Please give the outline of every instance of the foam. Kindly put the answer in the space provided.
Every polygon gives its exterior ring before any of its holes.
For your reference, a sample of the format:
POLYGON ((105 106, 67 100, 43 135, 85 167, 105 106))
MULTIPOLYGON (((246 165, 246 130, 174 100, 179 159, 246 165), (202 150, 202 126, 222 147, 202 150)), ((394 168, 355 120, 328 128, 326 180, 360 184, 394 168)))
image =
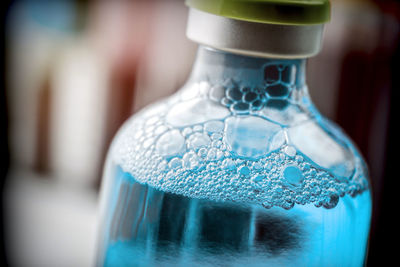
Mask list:
MULTIPOLYGON (((266 117, 264 109, 256 109, 251 104, 261 97, 249 94, 248 90, 241 93, 248 97, 239 97, 236 91, 229 93, 230 101, 241 101, 245 99, 252 101, 245 112, 232 110, 232 102, 224 107, 224 95, 220 92, 223 85, 213 86, 206 86, 203 81, 201 85, 195 85, 198 92, 191 95, 186 91, 172 97, 169 101, 154 105, 130 119, 119 132, 112 146, 111 155, 115 163, 131 174, 136 181, 153 187, 160 190, 195 198, 205 198, 218 201, 231 201, 260 204, 267 208, 274 206, 290 209, 296 204, 304 205, 311 203, 318 207, 332 208, 336 206, 340 198, 347 194, 355 196, 368 188, 365 167, 351 143, 347 142, 347 147, 342 147, 330 137, 316 120, 309 118, 300 122, 296 118, 292 126, 288 119, 284 125, 274 122, 275 117, 266 117), (315 135, 319 139, 300 142, 307 137, 296 135, 296 127, 315 135), (329 155, 324 155, 324 151, 316 153, 315 149, 324 149, 324 145, 336 153, 329 160, 329 155), (346 177, 340 176, 334 171, 338 165, 347 167, 346 177), (307 142, 311 142, 314 146, 307 146, 307 142), (349 159, 353 163, 344 165, 349 159)), ((283 120, 280 113, 278 120, 283 120)), ((305 116, 303 110, 300 115, 305 116)))

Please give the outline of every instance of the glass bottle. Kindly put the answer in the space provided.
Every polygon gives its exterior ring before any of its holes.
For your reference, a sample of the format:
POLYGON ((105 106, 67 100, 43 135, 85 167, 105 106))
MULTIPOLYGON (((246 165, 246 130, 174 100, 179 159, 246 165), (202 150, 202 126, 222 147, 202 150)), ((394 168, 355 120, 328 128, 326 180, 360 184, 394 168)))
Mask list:
MULTIPOLYGON (((105 266, 344 266, 362 266, 365 259, 371 212, 371 197, 366 165, 354 145, 339 127, 322 116, 314 106, 308 94, 305 78, 306 58, 319 49, 317 45, 307 51, 299 49, 285 57, 279 48, 261 52, 247 49, 222 49, 201 44, 190 78, 177 93, 142 110, 125 123, 113 141, 106 164, 102 189, 102 229, 99 241, 98 265, 105 266)), ((207 17, 211 14, 192 10, 188 23, 198 15, 207 17)))

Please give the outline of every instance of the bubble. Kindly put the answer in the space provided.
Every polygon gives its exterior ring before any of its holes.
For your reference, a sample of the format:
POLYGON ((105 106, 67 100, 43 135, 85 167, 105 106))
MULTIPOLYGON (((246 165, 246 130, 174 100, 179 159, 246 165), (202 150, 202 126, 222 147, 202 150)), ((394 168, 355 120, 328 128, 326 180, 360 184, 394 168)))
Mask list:
POLYGON ((319 195, 321 193, 321 189, 317 186, 313 186, 310 191, 311 194, 315 196, 319 195))
POLYGON ((159 119, 159 117, 155 116, 153 117, 152 117, 146 120, 145 125, 146 123, 146 127, 147 127, 156 123, 159 119))
POLYGON ((164 172, 164 171, 168 171, 168 165, 167 161, 163 160, 165 161, 161 161, 158 166, 157 168, 161 171, 164 172))
POLYGON ((256 170, 261 170, 263 168, 261 163, 260 162, 256 162, 253 164, 253 168, 256 170))
POLYGON ((240 89, 241 92, 246 93, 251 91, 251 88, 247 86, 242 86, 240 89))
POLYGON ((317 164, 328 169, 333 166, 337 166, 347 158, 350 163, 352 157, 348 149, 340 145, 319 125, 314 121, 309 121, 294 127, 290 127, 288 130, 288 134, 292 144, 293 144, 304 154, 317 164), (304 142, 304 136, 310 136, 308 142, 304 142))
POLYGON ((265 203, 262 203, 262 206, 267 209, 271 209, 273 207, 272 203, 267 202, 263 202, 265 203))
POLYGON ((242 167, 239 167, 238 171, 241 175, 246 176, 247 176, 250 174, 250 170, 249 167, 245 166, 240 166, 242 167))
POLYGON ((283 99, 268 99, 266 105, 267 107, 275 109, 282 111, 288 107, 289 106, 289 102, 287 100, 283 99))
POLYGON ((225 159, 224 159, 222 163, 222 167, 228 170, 233 170, 237 167, 236 166, 233 160, 229 158, 225 159))
POLYGON ((290 157, 294 157, 296 154, 296 149, 292 146, 285 146, 283 150, 286 155, 290 157))
POLYGON ((295 203, 293 201, 289 200, 285 201, 284 201, 281 206, 283 206, 281 207, 287 210, 291 210, 289 209, 293 208, 295 203))
POLYGON ((256 100, 257 98, 258 100, 258 94, 257 94, 254 92, 248 92, 243 96, 243 100, 248 103, 250 103, 256 100))
POLYGON ((236 102, 238 103, 234 103, 231 107, 231 110, 234 112, 241 114, 243 113, 247 113, 249 110, 250 105, 248 103, 242 102, 236 102))
POLYGON ((264 168, 267 170, 271 170, 272 168, 272 162, 271 161, 267 161, 264 165, 264 168))
POLYGON ((198 154, 201 158, 205 158, 207 156, 207 152, 208 153, 206 148, 203 147, 199 149, 198 154))
POLYGON ((254 110, 260 110, 262 108, 263 104, 263 102, 262 101, 258 99, 251 103, 251 108, 254 110))
POLYGON ((195 132, 197 133, 192 134, 188 139, 188 148, 196 150, 202 147, 207 147, 211 142, 211 140, 209 136, 203 133, 195 132))
POLYGON ((166 126, 162 125, 160 126, 159 126, 155 129, 154 133, 155 135, 159 135, 167 131, 168 129, 166 126))
POLYGON ((186 137, 186 136, 190 135, 193 131, 192 128, 188 127, 187 126, 184 130, 183 128, 182 135, 186 137))
POLYGON ((223 136, 221 133, 214 133, 211 135, 211 139, 215 141, 221 140, 223 136))
POLYGON ((233 101, 227 98, 223 98, 221 101, 221 103, 223 106, 230 107, 233 103, 233 101))
POLYGON ((210 133, 222 133, 224 128, 224 123, 221 121, 209 121, 204 124, 204 130, 210 133))
POLYGON ((166 119, 168 123, 174 126, 178 127, 182 127, 206 122, 210 120, 215 120, 222 119, 229 115, 229 110, 222 106, 214 102, 210 101, 206 99, 194 99, 189 101, 178 103, 171 108, 167 115, 166 119))
POLYGON ((269 96, 274 97, 286 97, 289 93, 289 88, 286 86, 280 83, 277 84, 268 86, 266 90, 269 96))
POLYGON ((210 161, 213 161, 217 159, 217 149, 213 148, 210 148, 207 154, 207 155, 206 159, 210 161))
POLYGON ((295 158, 296 162, 300 163, 303 162, 304 158, 302 156, 298 155, 297 154, 295 158))
POLYGON ((241 100, 242 96, 242 93, 237 87, 233 87, 233 88, 228 89, 227 94, 227 98, 233 101, 237 101, 241 100))
POLYGON ((216 156, 216 160, 220 160, 224 157, 224 153, 222 151, 218 150, 217 151, 216 156))
POLYGON ((218 140, 213 140, 211 144, 211 146, 217 148, 221 148, 222 142, 221 141, 217 139, 218 140))
POLYGON ((264 79, 268 82, 275 82, 280 80, 280 72, 277 67, 276 65, 267 65, 264 69, 264 79))
POLYGON ((288 66, 284 66, 281 72, 281 81, 286 83, 293 84, 295 81, 296 70, 295 66, 291 66, 287 65, 288 66))
POLYGON ((292 185, 296 185, 296 186, 302 181, 303 177, 303 175, 301 171, 298 167, 294 166, 287 166, 283 171, 283 177, 292 185))
POLYGON ((202 81, 201 83, 200 81, 199 87, 199 91, 200 95, 205 96, 207 96, 210 90, 210 84, 208 82, 202 81))
POLYGON ((146 149, 150 147, 150 146, 154 144, 154 138, 148 138, 150 139, 146 139, 143 143, 143 148, 146 149))
POLYGON ((257 182, 257 183, 262 181, 265 177, 263 175, 257 174, 259 175, 254 175, 256 176, 252 177, 252 181, 257 182))
POLYGON ((210 96, 209 94, 210 99, 217 102, 221 101, 221 99, 223 99, 225 95, 225 90, 227 89, 221 85, 215 85, 217 86, 213 86, 210 91, 210 96))
POLYGON ((139 139, 144 133, 145 132, 141 129, 140 129, 136 131, 133 137, 136 139, 139 139))
POLYGON ((193 132, 202 132, 203 130, 203 126, 201 125, 195 125, 193 128, 193 132))
POLYGON ((338 204, 339 198, 338 194, 334 192, 331 191, 330 195, 328 196, 328 200, 322 203, 322 204, 326 209, 330 209, 334 208, 338 204))
POLYGON ((195 169, 199 167, 200 163, 200 159, 197 155, 196 153, 192 152, 187 152, 183 157, 183 166, 186 168, 191 169, 195 169))
POLYGON ((160 155, 165 156, 173 156, 178 154, 183 151, 185 140, 181 134, 178 130, 171 130, 171 131, 164 133, 158 140, 156 144, 156 150, 160 155))
POLYGON ((281 133, 281 127, 268 121, 258 117, 231 117, 226 120, 226 124, 224 140, 230 149, 240 156, 257 158, 277 148, 283 144, 285 140, 281 133))

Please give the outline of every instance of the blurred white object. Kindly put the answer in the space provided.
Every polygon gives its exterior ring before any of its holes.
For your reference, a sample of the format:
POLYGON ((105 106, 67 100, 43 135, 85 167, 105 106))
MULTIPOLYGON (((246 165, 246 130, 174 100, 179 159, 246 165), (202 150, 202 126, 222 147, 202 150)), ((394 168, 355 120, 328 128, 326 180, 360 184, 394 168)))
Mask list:
POLYGON ((62 183, 26 172, 13 172, 9 175, 4 194, 5 230, 5 239, 9 263, 13 266, 70 267, 70 266, 85 267, 94 266, 95 245, 97 216, 97 194, 93 191, 62 183))
POLYGON ((19 167, 32 168, 36 164, 38 145, 37 141, 39 132, 38 126, 39 116, 40 94, 50 65, 60 46, 71 37, 71 25, 73 21, 73 1, 55 1, 44 6, 37 1, 15 1, 9 10, 6 18, 7 62, 6 77, 10 119, 10 147, 12 164, 19 167))
POLYGON ((89 40, 82 38, 67 45, 54 67, 51 79, 52 89, 51 124, 50 136, 51 140, 50 153, 51 170, 58 179, 62 179, 85 186, 90 186, 95 183, 102 163, 102 156, 104 137, 106 110, 106 98, 109 79, 108 65, 105 60, 90 44, 89 40))

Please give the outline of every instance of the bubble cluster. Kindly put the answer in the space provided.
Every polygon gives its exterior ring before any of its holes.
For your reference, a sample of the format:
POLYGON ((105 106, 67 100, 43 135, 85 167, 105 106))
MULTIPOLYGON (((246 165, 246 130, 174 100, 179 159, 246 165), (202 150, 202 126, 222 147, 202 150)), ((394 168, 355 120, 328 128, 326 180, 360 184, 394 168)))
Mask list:
MULTIPOLYGON (((296 204, 303 205, 313 203, 316 207, 332 208, 336 206, 340 198, 346 194, 354 196, 369 188, 362 162, 356 156, 351 177, 343 178, 316 163, 296 145, 291 143, 291 139, 297 141, 295 133, 302 134, 303 130, 292 131, 271 119, 250 113, 255 110, 267 109, 268 100, 282 100, 289 95, 294 82, 295 69, 293 66, 273 65, 266 67, 266 88, 253 88, 231 84, 229 88, 224 84, 210 85, 204 82, 196 86, 195 93, 184 92, 169 102, 169 105, 159 104, 140 113, 124 125, 112 146, 112 156, 115 162, 132 175, 137 181, 163 191, 195 198, 205 198, 218 201, 232 201, 259 204, 267 208, 275 206, 290 209, 296 204)), ((265 112, 259 114, 275 114, 265 112)))
POLYGON ((235 114, 248 114, 260 110, 266 106, 278 109, 283 109, 287 107, 289 103, 287 98, 294 89, 295 83, 296 67, 293 65, 278 65, 274 64, 265 66, 265 84, 261 86, 251 87, 239 83, 232 80, 226 80, 223 84, 216 85, 210 88, 209 95, 210 100, 218 102, 227 107, 235 114))

